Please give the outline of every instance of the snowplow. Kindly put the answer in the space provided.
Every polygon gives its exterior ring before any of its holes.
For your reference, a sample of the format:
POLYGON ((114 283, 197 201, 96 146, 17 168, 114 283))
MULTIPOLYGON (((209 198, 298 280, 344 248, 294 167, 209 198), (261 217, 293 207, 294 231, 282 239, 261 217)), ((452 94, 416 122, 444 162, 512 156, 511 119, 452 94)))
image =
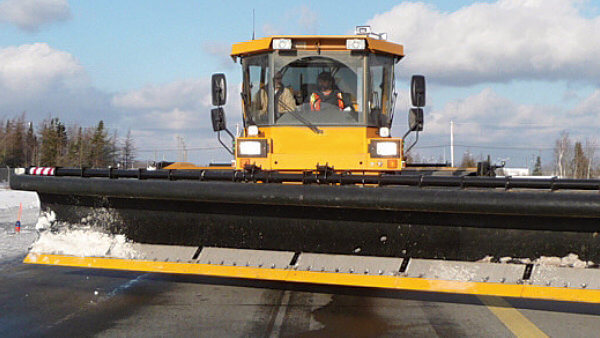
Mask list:
POLYGON ((396 97, 394 66, 405 56, 403 46, 386 40, 366 27, 358 27, 356 35, 332 36, 275 36, 234 44, 230 56, 241 65, 243 82, 241 91, 243 130, 237 136, 227 129, 224 107, 227 100, 226 76, 215 73, 212 78, 212 127, 221 143, 233 157, 231 165, 199 167, 188 163, 174 163, 159 169, 29 167, 14 170, 10 178, 11 189, 37 191, 52 233, 83 225, 125 237, 135 253, 123 258, 109 249, 103 254, 78 254, 59 249, 32 249, 23 262, 77 267, 155 272, 330 285, 600 303, 600 200, 600 180, 552 179, 496 177, 493 164, 482 162, 475 168, 407 164, 407 153, 415 143, 405 144, 409 134, 424 130, 425 78, 416 74, 411 80, 408 130, 400 137, 391 137, 396 97))

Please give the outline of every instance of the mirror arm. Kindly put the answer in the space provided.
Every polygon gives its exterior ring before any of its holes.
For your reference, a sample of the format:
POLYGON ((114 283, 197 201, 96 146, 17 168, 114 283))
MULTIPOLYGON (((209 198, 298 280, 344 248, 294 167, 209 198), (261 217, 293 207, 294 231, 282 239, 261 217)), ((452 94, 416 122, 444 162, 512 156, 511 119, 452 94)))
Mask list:
POLYGON ((397 100, 397 96, 398 96, 397 92, 393 92, 392 103, 391 107, 389 123, 388 127, 391 128, 393 121, 395 109, 395 105, 397 100))
MULTIPOLYGON (((220 131, 218 131, 217 134, 217 138, 220 144, 232 155, 234 155, 234 153, 233 149, 231 149, 221 140, 220 131)), ((232 139, 235 139, 233 135, 228 129, 224 129, 229 135, 232 139)))
POLYGON ((416 133, 416 137, 414 142, 407 148, 409 149, 406 149, 404 153, 405 155, 409 153, 411 149, 415 146, 418 141, 419 137, 419 133, 418 130, 416 133))
MULTIPOLYGON (((409 134, 415 130, 415 128, 412 128, 408 130, 402 137, 402 139, 405 139, 409 134)), ((418 131, 417 133, 417 140, 418 138, 418 131)))

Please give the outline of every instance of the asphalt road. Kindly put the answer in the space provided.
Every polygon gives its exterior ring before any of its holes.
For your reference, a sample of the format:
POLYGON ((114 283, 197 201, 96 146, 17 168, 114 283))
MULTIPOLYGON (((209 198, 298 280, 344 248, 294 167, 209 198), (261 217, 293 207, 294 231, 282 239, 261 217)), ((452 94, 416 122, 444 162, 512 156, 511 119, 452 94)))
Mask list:
POLYGON ((268 337, 279 336, 317 337, 430 336, 490 336, 539 335, 579 337, 597 336, 600 329, 600 306, 568 303, 521 301, 423 293, 385 292, 361 289, 321 287, 245 281, 153 274, 125 273, 98 270, 26 265, 14 260, 0 265, 0 337, 25 336, 205 336, 209 337, 236 336, 268 337))

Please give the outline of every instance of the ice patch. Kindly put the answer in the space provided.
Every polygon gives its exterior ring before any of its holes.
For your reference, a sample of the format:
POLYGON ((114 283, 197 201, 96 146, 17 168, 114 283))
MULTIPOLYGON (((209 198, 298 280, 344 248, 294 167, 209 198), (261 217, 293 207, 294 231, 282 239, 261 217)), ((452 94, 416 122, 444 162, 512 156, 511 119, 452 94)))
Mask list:
POLYGON ((82 257, 105 257, 129 259, 142 258, 140 254, 133 248, 133 244, 123 235, 112 235, 89 228, 87 229, 79 229, 65 230, 55 233, 48 231, 42 232, 39 238, 33 245, 30 251, 34 253, 47 254, 66 255, 82 257))

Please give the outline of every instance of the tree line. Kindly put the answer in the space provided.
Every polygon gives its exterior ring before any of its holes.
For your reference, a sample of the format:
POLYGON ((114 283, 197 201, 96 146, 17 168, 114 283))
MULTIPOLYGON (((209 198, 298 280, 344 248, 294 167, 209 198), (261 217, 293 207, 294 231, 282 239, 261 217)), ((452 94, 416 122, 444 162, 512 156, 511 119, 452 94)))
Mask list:
POLYGON ((43 121, 36 126, 31 122, 26 121, 25 113, 14 119, 0 120, 0 166, 18 167, 39 166, 88 167, 123 167, 130 168, 135 160, 135 146, 130 129, 123 140, 119 140, 116 131, 111 133, 105 126, 102 119, 93 127, 86 127, 74 125, 68 127, 58 118, 51 118, 43 121))
MULTIPOLYGON (((596 151, 599 147, 599 143, 596 139, 587 137, 583 140, 572 140, 568 132, 563 131, 555 142, 553 150, 553 163, 545 167, 542 167, 541 156, 537 156, 531 175, 535 176, 550 175, 564 178, 587 179, 600 176, 600 165, 596 158, 596 151)), ((477 161, 468 150, 463 155, 460 167, 472 167, 476 166, 477 161)))

